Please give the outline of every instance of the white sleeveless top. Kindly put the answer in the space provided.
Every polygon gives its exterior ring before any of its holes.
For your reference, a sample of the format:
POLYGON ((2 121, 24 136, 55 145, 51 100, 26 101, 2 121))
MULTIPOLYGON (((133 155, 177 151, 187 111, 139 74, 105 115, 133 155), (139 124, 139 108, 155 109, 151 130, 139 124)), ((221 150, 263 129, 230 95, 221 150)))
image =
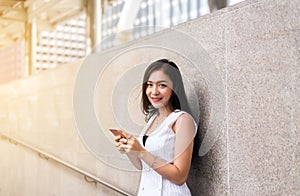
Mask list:
MULTIPOLYGON (((145 143, 145 149, 158 158, 167 162, 172 163, 174 159, 174 155, 175 139, 176 135, 172 129, 173 124, 175 123, 179 116, 186 112, 175 110, 166 118, 156 130, 149 135, 145 143)), ((141 196, 187 196, 191 195, 190 191, 185 183, 179 186, 164 178, 149 166, 143 161, 141 161, 143 170, 142 173, 141 178, 138 195, 141 196)), ((148 128, 151 124, 155 118, 157 114, 156 114, 151 117, 138 138, 139 142, 143 145, 143 136, 148 128)), ((197 128, 195 121, 194 122, 195 126, 194 135, 196 134, 197 128)))

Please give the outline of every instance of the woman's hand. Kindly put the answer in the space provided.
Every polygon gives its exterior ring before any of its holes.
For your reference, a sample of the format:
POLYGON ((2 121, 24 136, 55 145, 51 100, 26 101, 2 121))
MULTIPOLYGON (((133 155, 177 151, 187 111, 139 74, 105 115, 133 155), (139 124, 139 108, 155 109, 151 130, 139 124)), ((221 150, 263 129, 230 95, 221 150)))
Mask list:
POLYGON ((119 151, 120 153, 124 154, 125 152, 125 148, 120 145, 123 145, 126 140, 124 140, 124 139, 121 135, 117 135, 116 137, 115 135, 114 142, 115 140, 115 145, 119 151))
POLYGON ((136 138, 124 131, 120 130, 121 134, 121 135, 119 135, 115 136, 114 141, 115 139, 115 144, 118 149, 121 153, 128 153, 133 154, 137 156, 141 152, 146 150, 141 146, 140 142, 136 138), (121 136, 122 134, 124 136, 121 136))

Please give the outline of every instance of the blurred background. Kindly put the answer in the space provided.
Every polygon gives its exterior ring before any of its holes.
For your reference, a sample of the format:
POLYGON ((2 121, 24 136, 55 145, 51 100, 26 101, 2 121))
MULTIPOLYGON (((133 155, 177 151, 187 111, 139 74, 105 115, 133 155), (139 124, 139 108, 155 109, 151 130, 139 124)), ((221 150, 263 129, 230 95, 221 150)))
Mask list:
POLYGON ((230 5, 240 2, 241 0, 135 0, 129 1, 117 0, 20 0, 0 0, 0 56, 1 60, 0 69, 0 83, 4 83, 19 78, 25 77, 43 70, 50 69, 69 62, 73 62, 83 57, 92 52, 96 45, 101 43, 101 47, 97 47, 97 51, 105 50, 114 46, 131 40, 140 38, 184 22, 194 19, 230 5), (124 37, 119 38, 118 43, 114 42, 116 32, 126 32, 130 30, 130 34, 124 33, 124 37))

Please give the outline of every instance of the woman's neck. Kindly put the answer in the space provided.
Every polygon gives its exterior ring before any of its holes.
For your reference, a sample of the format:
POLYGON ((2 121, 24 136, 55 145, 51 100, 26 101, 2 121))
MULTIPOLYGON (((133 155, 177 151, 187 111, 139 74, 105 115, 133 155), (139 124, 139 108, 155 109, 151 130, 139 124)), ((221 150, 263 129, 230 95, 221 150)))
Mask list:
POLYGON ((164 116, 165 117, 169 115, 171 112, 172 114, 172 111, 170 107, 165 107, 158 110, 158 115, 160 116, 164 116))

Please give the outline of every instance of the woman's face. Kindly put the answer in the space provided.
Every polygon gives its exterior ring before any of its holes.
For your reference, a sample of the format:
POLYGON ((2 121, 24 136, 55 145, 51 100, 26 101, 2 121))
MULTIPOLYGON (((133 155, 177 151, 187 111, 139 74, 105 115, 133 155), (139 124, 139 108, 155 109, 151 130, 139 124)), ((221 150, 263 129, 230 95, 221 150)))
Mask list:
POLYGON ((165 74, 162 70, 156 70, 150 74, 149 78, 147 82, 146 94, 150 102, 153 106, 154 108, 159 109, 168 108, 170 107, 169 102, 171 95, 172 95, 173 83, 169 77, 169 76, 165 74))

